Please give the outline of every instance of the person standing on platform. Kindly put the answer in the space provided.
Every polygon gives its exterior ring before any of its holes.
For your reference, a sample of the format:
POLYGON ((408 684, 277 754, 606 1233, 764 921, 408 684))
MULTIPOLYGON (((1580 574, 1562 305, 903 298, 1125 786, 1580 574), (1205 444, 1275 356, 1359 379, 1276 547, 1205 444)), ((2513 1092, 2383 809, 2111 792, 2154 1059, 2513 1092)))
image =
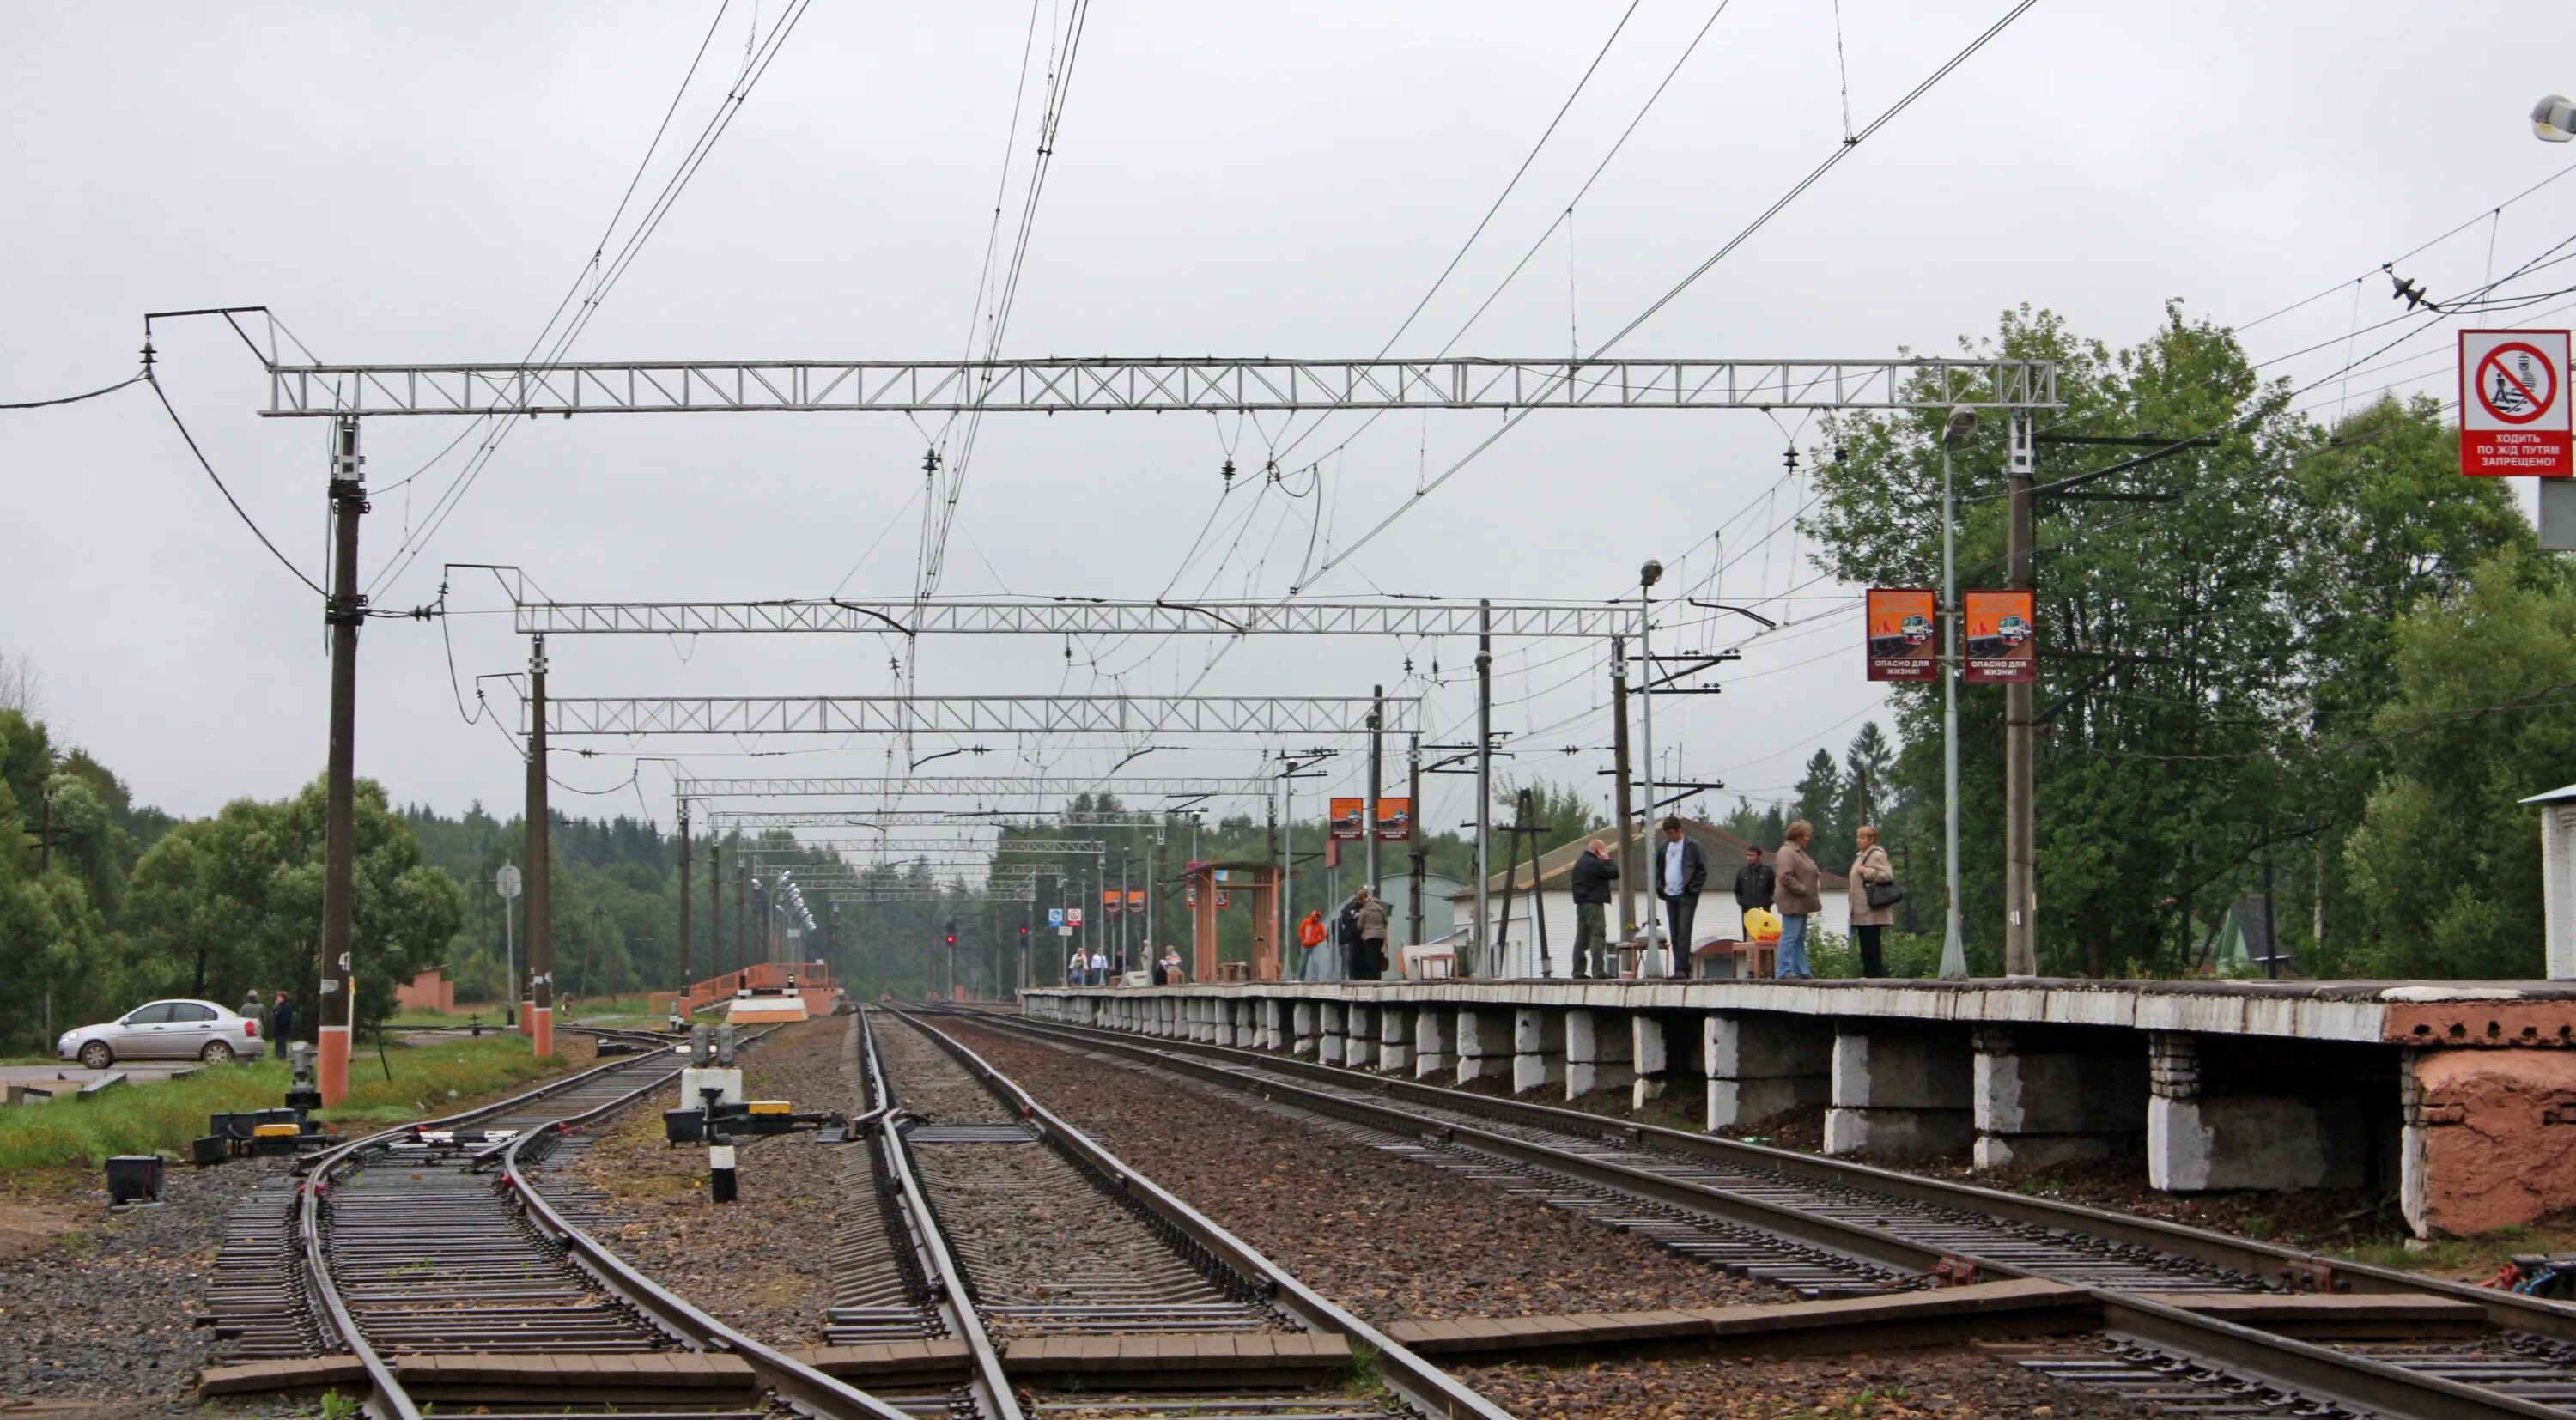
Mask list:
POLYGON ((1891 885, 1896 881, 1892 863, 1873 825, 1863 824, 1855 830, 1857 849, 1855 859, 1847 874, 1850 905, 1850 919, 1858 945, 1862 977, 1875 979, 1887 976, 1883 953, 1883 934, 1894 919, 1895 897, 1887 897, 1884 906, 1871 903, 1869 892, 1871 885, 1891 885))
POLYGON ((1777 955, 1776 976, 1781 979, 1813 979, 1806 958, 1805 945, 1810 916, 1822 910, 1819 870, 1807 851, 1812 835, 1812 824, 1802 818, 1787 825, 1785 839, 1775 855, 1776 869, 1777 909, 1783 922, 1777 955))
POLYGON ((1087 985, 1102 986, 1107 984, 1108 962, 1104 949, 1095 948, 1090 957, 1087 985))
POLYGON ((1302 980, 1313 981, 1321 979, 1321 952, 1328 936, 1320 910, 1311 910, 1298 925, 1296 938, 1301 950, 1297 976, 1302 980))
POLYGON ((1182 959, 1175 945, 1168 944, 1160 961, 1161 985, 1186 985, 1186 974, 1183 969, 1182 959))
POLYGON ((1069 955, 1066 965, 1065 983, 1069 986, 1083 986, 1088 984, 1087 959, 1081 947, 1077 945, 1069 955))
POLYGON ((1705 886, 1707 871, 1704 851, 1696 840, 1687 836, 1679 816, 1668 816, 1662 823, 1666 841, 1654 856, 1655 891, 1664 904, 1672 954, 1669 975, 1677 979, 1687 978, 1693 941, 1693 926, 1698 898, 1705 886))
POLYGON ((1605 915, 1619 870, 1605 841, 1596 838, 1574 859, 1569 875, 1576 920, 1576 935, 1572 951, 1571 974, 1576 980, 1591 976, 1606 980, 1612 977, 1606 936, 1605 915))
POLYGON ((1359 948, 1352 964, 1351 977, 1356 980, 1375 981, 1382 979, 1387 962, 1388 915, 1384 903, 1375 897, 1370 888, 1364 885, 1355 891, 1357 909, 1355 918, 1359 948))
MULTIPOLYGON (((1763 862, 1763 850, 1756 844, 1746 844, 1745 860, 1735 877, 1734 894, 1741 916, 1757 908, 1770 909, 1774 905, 1776 883, 1774 869, 1763 862)), ((1751 940, 1752 930, 1747 926, 1742 928, 1743 939, 1751 940)))

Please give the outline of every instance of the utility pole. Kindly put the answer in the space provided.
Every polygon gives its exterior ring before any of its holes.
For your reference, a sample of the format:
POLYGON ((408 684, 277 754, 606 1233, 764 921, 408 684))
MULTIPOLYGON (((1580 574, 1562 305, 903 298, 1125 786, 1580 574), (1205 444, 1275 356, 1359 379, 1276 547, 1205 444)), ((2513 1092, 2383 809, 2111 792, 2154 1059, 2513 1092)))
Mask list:
POLYGON ((326 778, 325 850, 317 1082, 325 1106, 338 1104, 347 1094, 354 1007, 351 952, 354 893, 354 736, 357 642, 366 607, 358 582, 359 519, 367 509, 356 417, 339 418, 328 494, 334 517, 333 590, 324 607, 332 654, 326 778))
POLYGON ((1282 755, 1278 856, 1280 877, 1276 897, 1279 958, 1283 978, 1302 979, 1304 975, 1304 954, 1301 946, 1293 958, 1289 949, 1295 940, 1291 925, 1295 920, 1293 910, 1294 845, 1293 786, 1295 763, 1282 755))
POLYGON ((1957 733, 1957 686, 1960 669, 1959 606, 1955 564, 1954 499, 1951 449, 1973 433, 1977 415, 1962 405, 1950 412, 1942 433, 1942 536, 1944 651, 1940 661, 1943 698, 1945 876, 1946 880, 1945 936, 1939 976, 1946 981, 1967 978, 1961 918, 1961 873, 1959 859, 1959 767, 1957 733))
POLYGON ((1427 842, 1421 824, 1422 804, 1420 736, 1416 732, 1408 737, 1408 841, 1410 872, 1409 905, 1409 942, 1419 947, 1424 939, 1424 903, 1427 842))
POLYGON ((527 868, 528 984, 527 1019, 536 1056, 552 1054, 552 971, 550 917, 550 823, 548 799, 546 718, 546 662, 544 636, 531 636, 530 683, 531 726, 527 749, 527 868))
MULTIPOLYGON (((1647 821, 1646 854, 1655 852, 1651 835, 1656 805, 1654 748, 1652 733, 1653 675, 1655 664, 1651 650, 1651 587, 1658 582, 1664 570, 1659 561, 1649 559, 1641 569, 1640 589, 1639 662, 1648 673, 1648 686, 1640 698, 1640 744, 1643 760, 1644 813, 1647 821)), ((1649 893, 1638 971, 1641 976, 1655 969, 1655 946, 1660 920, 1660 894, 1649 893)), ((1674 960, 1676 968, 1681 960, 1677 955, 1674 960)), ((1688 948, 1676 945, 1677 952, 1688 948)))
POLYGON ((750 872, 749 860, 738 851, 737 858, 737 971, 746 971, 754 958, 754 950, 749 929, 749 903, 753 882, 750 872))
POLYGON ((1129 969, 1129 923, 1133 914, 1129 911, 1128 887, 1132 854, 1132 850, 1122 850, 1119 889, 1119 915, 1120 930, 1118 938, 1119 952, 1115 970, 1122 973, 1129 969))
POLYGON ((1622 942, 1633 939, 1639 928, 1634 903, 1638 866, 1631 835, 1637 832, 1641 841, 1647 838, 1631 821, 1634 813, 1629 748, 1628 686, 1623 636, 1611 637, 1611 669, 1613 705, 1614 807, 1617 825, 1618 909, 1622 942))
POLYGON ((602 930, 602 921, 608 914, 604 907, 594 906, 591 910, 592 932, 589 940, 586 944, 581 966, 580 981, 583 995, 591 994, 596 952, 602 930))
MULTIPOLYGON (((2035 835, 2033 789, 2034 682, 2013 680, 2005 686, 2004 788, 2005 792, 2005 970, 2008 977, 2035 977, 2035 835)), ((2007 585, 2016 590, 2034 590, 2033 523, 2035 456, 2033 421, 2025 411, 2015 411, 2010 422, 2006 472, 2008 493, 2007 585)))
POLYGON ((709 967, 711 978, 723 976, 724 968, 721 935, 721 844, 711 837, 708 874, 710 915, 710 948, 709 967))
POLYGON ((1372 687, 1372 709, 1367 721, 1368 750, 1367 792, 1364 828, 1364 860, 1366 879, 1373 898, 1381 894, 1379 822, 1382 787, 1383 715, 1383 685, 1372 687))
POLYGON ((1476 922, 1473 944, 1479 969, 1492 969, 1486 959, 1490 928, 1490 831, 1492 735, 1491 640, 1491 601, 1480 598, 1478 652, 1476 660, 1478 687, 1476 763, 1476 922))
POLYGON ((678 808, 678 965, 678 988, 684 999, 691 982, 691 937, 693 931, 690 888, 692 851, 690 839, 689 805, 687 799, 681 799, 678 808))

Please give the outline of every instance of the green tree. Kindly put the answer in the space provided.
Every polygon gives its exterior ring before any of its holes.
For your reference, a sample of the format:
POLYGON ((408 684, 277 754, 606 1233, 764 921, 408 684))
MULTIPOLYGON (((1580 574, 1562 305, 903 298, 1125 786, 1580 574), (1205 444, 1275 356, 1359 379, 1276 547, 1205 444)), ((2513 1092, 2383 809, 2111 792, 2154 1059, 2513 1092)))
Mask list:
MULTIPOLYGON (((2135 438, 2209 434, 2214 441, 2090 485, 2170 502, 2040 500, 2036 533, 2041 649, 2036 765, 2042 972, 2186 971, 2199 962, 2227 905, 2253 886, 2267 854, 2293 864, 2289 885, 2354 935, 2377 904, 2323 873, 2387 764, 2374 750, 2325 755, 2316 746, 2367 720, 2385 694, 2393 622, 2422 597, 2442 595, 2479 557, 2529 540, 2506 490, 2455 476, 2455 450, 2433 404, 2379 404, 2326 431, 2291 411, 2286 386, 2264 384, 2231 333, 2172 306, 2152 336, 2122 352, 2074 336, 2049 312, 2007 311, 1995 336, 1965 349, 2059 362, 2057 429, 2135 438)), ((1819 506, 1804 526, 1820 540, 1819 564, 1849 583, 1938 586, 1942 458, 1937 411, 1833 420, 1827 435, 1847 456, 1818 466, 1819 506)), ((1974 969, 1999 967, 2002 692, 1966 686, 1960 694, 1962 874, 1974 969)), ((1993 585, 2003 574, 2002 442, 1991 431, 1954 452, 1961 585, 1993 585)), ((1942 812, 1938 687, 1897 691, 1899 818, 1942 812)), ((1919 882, 1938 880, 1939 835, 1909 829, 1919 882)), ((2043 484, 2095 461, 2043 447, 2043 484)))
POLYGON ((2373 742, 2393 763, 2372 792, 2344 851, 2354 894, 2368 903, 2350 968, 2399 976, 2529 977, 2541 974, 2544 930, 2536 810, 2518 806, 2519 799, 2576 781, 2576 582, 2562 564, 2508 553, 2480 565, 2461 590, 2425 603, 2400 620, 2390 657, 2397 694, 2371 720, 2373 742))
POLYGON ((1820 865, 1838 865, 1849 860, 1848 830, 1842 819, 1847 786, 1833 753, 1820 747, 1812 754, 1796 787, 1795 816, 1808 822, 1812 831, 1810 851, 1820 865))

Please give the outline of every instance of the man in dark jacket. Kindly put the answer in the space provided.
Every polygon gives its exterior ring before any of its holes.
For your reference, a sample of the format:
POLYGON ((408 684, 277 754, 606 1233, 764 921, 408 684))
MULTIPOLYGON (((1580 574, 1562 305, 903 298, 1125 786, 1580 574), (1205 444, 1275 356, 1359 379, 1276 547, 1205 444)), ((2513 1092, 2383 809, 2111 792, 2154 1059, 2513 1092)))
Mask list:
POLYGON ((1747 844, 1744 863, 1739 869, 1734 882, 1734 895, 1741 916, 1756 908, 1770 908, 1775 900, 1776 880, 1774 870, 1763 862, 1763 853, 1758 845, 1747 844))
POLYGON ((1698 897, 1704 889, 1707 873, 1705 855, 1700 843, 1686 835, 1680 818, 1669 815, 1662 823, 1664 841, 1650 849, 1655 890, 1664 903, 1672 953, 1670 973, 1675 978, 1687 978, 1693 939, 1692 931, 1698 897))
POLYGON ((1613 974, 1608 959, 1605 914, 1619 870, 1605 842, 1596 838, 1575 859, 1570 870, 1570 884, 1576 919, 1576 934, 1572 952, 1571 974, 1578 980, 1589 975, 1608 980, 1613 974))

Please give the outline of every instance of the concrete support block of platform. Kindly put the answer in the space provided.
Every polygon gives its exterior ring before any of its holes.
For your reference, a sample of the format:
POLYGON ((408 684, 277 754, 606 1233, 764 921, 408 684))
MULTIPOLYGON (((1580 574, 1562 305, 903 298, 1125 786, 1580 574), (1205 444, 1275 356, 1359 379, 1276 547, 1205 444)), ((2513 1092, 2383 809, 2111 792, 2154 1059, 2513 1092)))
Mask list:
POLYGON ((1412 1068, 1415 1012, 1411 1007, 1385 1006, 1378 1010, 1378 1052, 1374 1068, 1385 1073, 1406 1073, 1412 1068))
POLYGON ((1514 1012, 1512 1078, 1512 1090, 1517 1093, 1564 1082, 1566 1075, 1566 1011, 1558 1008, 1532 1006, 1519 1008, 1514 1012))
POLYGON ((1312 1058, 1319 1053, 1321 1003, 1311 1000, 1299 1000, 1292 1003, 1292 1030, 1290 1047, 1292 1054, 1299 1057, 1312 1058))
POLYGON ((1348 1007, 1343 1002, 1328 1000, 1319 1003, 1318 1038, 1318 1058, 1321 1063, 1339 1065, 1345 1061, 1347 1045, 1345 1023, 1348 1007))
POLYGON ((1462 1085, 1478 1079, 1507 1078, 1511 1069, 1514 1050, 1512 1039, 1513 1013, 1509 1011, 1489 1011, 1461 1008, 1454 1017, 1457 1059, 1455 1081, 1462 1085))
POLYGON ((1346 1008, 1344 1064, 1351 1069, 1366 1070, 1375 1069, 1378 1043, 1374 1007, 1355 1003, 1346 1008))
POLYGON ((2419 1236, 2480 1234, 2576 1206, 2576 1056, 2561 1050, 2408 1050, 2400 1083, 2404 1117, 2401 1150, 2401 1202, 2408 1224, 2419 1236))
POLYGON ((1694 1068, 1694 1057, 1699 1053, 1698 1022, 1689 1017, 1667 1013, 1642 1011, 1629 1014, 1631 1064, 1634 1074, 1631 1096, 1632 1107, 1642 1109, 1650 1102, 1663 1097, 1694 1068))
POLYGON ((2197 1040, 2187 1032, 2150 1033, 2150 1098, 2147 1137, 2150 1185, 2161 1190, 2185 1192, 2242 1189, 2271 1190, 2361 1186, 2368 1149, 2368 1123, 2358 1101, 2249 1092, 2245 1080, 2219 1081, 2228 1093, 2212 1093, 2202 1071, 2197 1040))
POLYGON ((2149 1098, 2147 1056, 2134 1034, 1983 1026, 1974 1029, 1974 1161, 1977 1167, 2036 1166, 2134 1156, 2143 1149, 2149 1098))
POLYGON ((1708 1082, 1707 1127, 1711 1130, 1750 1125, 1801 1106, 1823 1104, 1829 1099, 1834 1037, 1831 1022, 1809 1018, 1746 1012, 1713 1012, 1703 1021, 1703 1060, 1708 1082))
POLYGON ((1628 1012, 1573 1009, 1564 1015, 1564 1048, 1566 1097, 1571 1100, 1598 1090, 1623 1089, 1635 1079, 1632 1034, 1628 1012))
POLYGON ((1417 1079, 1431 1079, 1450 1071, 1455 1063, 1456 1030, 1454 1012, 1435 1007, 1425 1007, 1414 1012, 1414 1074, 1417 1079))
POLYGON ((1826 1154, 1868 1153, 1889 1157, 1915 1157, 1968 1152, 1974 1138, 1972 1053, 1965 1028, 1890 1029, 1880 1024, 1846 1019, 1837 1023, 1832 1055, 1831 1094, 1825 1120, 1824 1147, 1826 1154))

